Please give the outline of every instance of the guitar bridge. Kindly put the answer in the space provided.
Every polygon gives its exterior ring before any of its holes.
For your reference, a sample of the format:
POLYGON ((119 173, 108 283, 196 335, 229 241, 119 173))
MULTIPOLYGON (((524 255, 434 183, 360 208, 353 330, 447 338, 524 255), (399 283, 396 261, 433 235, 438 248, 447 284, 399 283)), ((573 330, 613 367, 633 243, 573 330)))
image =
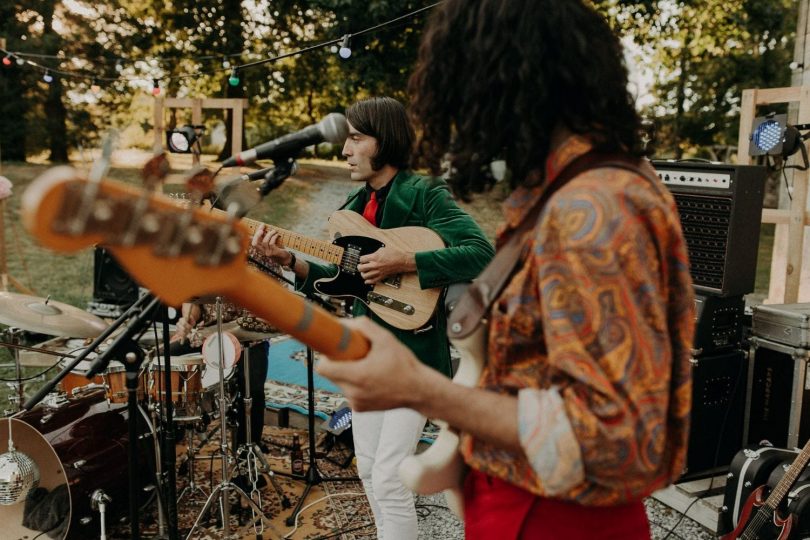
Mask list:
POLYGON ((415 309, 412 305, 401 302, 387 296, 373 292, 369 292, 367 295, 368 302, 372 302, 406 315, 412 315, 415 313, 415 309))

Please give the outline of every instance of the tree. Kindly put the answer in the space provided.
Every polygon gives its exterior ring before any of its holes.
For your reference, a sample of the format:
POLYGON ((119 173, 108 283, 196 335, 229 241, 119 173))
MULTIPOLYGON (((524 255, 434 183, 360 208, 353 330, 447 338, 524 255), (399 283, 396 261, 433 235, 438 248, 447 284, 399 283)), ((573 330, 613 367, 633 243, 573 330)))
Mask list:
POLYGON ((652 90, 657 102, 645 110, 646 115, 654 118, 658 127, 658 144, 661 151, 680 158, 686 151, 705 154, 711 146, 736 144, 739 119, 739 107, 742 90, 747 88, 786 86, 789 82, 789 68, 796 15, 794 2, 787 0, 698 0, 681 1, 651 0, 641 1, 608 0, 595 3, 611 16, 617 29, 632 38, 644 51, 657 71, 652 90))

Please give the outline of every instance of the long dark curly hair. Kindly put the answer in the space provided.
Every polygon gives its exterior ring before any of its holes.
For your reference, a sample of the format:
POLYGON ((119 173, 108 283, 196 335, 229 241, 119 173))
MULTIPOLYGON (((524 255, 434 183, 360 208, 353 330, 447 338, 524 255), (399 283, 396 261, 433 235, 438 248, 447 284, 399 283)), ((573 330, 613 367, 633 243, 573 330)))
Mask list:
POLYGON ((416 69, 409 80, 410 113, 419 132, 415 153, 437 174, 448 151, 453 170, 450 180, 456 192, 463 196, 487 189, 493 182, 480 172, 493 158, 505 158, 512 175, 512 185, 528 184, 527 174, 545 164, 553 129, 560 124, 575 133, 590 135, 600 150, 643 154, 640 132, 640 120, 627 87, 627 74, 621 45, 605 20, 581 0, 447 0, 434 12, 423 37, 416 69))

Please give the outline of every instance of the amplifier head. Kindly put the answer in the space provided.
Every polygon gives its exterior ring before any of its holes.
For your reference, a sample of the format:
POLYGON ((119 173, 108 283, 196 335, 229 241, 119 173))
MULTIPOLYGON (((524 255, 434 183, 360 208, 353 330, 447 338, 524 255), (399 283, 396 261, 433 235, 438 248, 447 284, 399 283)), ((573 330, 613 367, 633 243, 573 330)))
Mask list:
POLYGON ((753 293, 766 171, 765 167, 713 163, 662 161, 652 162, 660 178, 674 196, 688 248, 692 278, 697 291, 722 296, 753 293))

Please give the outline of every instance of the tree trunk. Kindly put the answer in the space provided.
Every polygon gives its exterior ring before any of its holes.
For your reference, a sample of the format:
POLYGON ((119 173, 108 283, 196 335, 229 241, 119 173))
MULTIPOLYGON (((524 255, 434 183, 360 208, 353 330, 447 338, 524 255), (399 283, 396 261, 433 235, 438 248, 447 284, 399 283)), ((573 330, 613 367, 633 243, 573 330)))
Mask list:
MULTIPOLYGON (((53 81, 49 84, 48 93, 45 103, 46 125, 48 134, 50 154, 49 159, 55 162, 68 162, 66 119, 66 110, 62 98, 62 83, 59 75, 53 75, 53 81)), ((43 39, 43 49, 46 54, 56 55, 61 47, 61 38, 53 29, 53 19, 56 0, 47 0, 42 3, 42 14, 44 22, 43 39)), ((56 67, 60 66, 57 61, 56 67)))
POLYGON ((49 84, 48 94, 45 105, 46 123, 49 139, 49 145, 50 153, 49 160, 52 162, 68 162, 68 157, 66 119, 66 110, 62 98, 62 86, 61 79, 55 75, 53 81, 49 84))

